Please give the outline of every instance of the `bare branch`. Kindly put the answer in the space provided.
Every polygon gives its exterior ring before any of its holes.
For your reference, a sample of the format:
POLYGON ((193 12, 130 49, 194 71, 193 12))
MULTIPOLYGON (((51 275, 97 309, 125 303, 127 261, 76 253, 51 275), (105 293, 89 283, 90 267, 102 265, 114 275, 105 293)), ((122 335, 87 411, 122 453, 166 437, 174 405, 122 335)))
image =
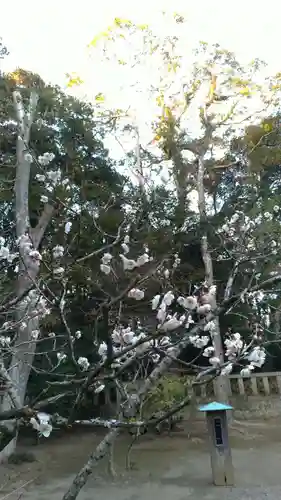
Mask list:
POLYGON ((55 210, 54 206, 53 206, 49 204, 45 204, 44 209, 38 222, 35 228, 31 228, 30 231, 31 238, 35 249, 38 249, 38 247, 45 233, 47 227, 53 215, 55 210))

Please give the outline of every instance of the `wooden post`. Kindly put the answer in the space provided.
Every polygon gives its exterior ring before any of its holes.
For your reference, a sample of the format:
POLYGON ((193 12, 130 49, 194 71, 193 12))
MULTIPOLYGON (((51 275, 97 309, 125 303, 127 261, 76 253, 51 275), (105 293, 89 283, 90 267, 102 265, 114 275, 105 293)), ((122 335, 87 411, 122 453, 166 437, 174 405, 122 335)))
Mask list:
POLYGON ((198 408, 202 412, 206 412, 206 415, 210 445, 211 463, 213 478, 213 483, 217 486, 234 486, 234 475, 231 452, 228 434, 228 427, 227 410, 232 410, 232 406, 214 402, 198 408))

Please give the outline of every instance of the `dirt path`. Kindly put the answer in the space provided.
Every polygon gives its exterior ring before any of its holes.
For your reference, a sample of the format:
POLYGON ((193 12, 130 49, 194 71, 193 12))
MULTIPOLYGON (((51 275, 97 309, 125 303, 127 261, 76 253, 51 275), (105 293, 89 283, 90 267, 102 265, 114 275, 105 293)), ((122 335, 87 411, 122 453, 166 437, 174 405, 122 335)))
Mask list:
MULTIPOLYGON (((122 437, 115 446, 115 464, 118 475, 114 481, 109 475, 106 460, 99 465, 79 496, 79 500, 181 500, 185 499, 196 500, 231 500, 260 499, 275 500, 281 497, 281 480, 280 467, 281 445, 281 422, 274 421, 263 424, 252 422, 246 425, 242 424, 235 424, 242 432, 232 431, 233 460, 235 467, 236 487, 231 489, 225 488, 215 488, 211 485, 208 443, 204 425, 200 424, 194 425, 191 441, 185 432, 168 437, 145 438, 135 446, 131 456, 133 465, 132 470, 126 472, 125 465, 128 442, 122 437)), ((37 460, 33 463, 3 467, 0 472, 0 500, 16 500, 20 498, 26 500, 61 500, 73 476, 79 469, 91 451, 102 438, 90 432, 82 434, 78 433, 53 441, 46 441, 37 447, 22 445, 23 450, 32 450, 37 460)))

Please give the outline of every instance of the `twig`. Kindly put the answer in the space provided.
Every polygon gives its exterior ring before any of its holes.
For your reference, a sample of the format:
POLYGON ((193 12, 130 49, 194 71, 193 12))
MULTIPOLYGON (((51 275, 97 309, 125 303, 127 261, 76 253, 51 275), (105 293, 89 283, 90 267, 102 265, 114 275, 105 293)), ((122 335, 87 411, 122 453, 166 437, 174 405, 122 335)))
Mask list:
POLYGON ((3 497, 2 496, 0 500, 4 500, 6 499, 13 494, 14 494, 20 490, 36 480, 38 476, 28 481, 22 485, 20 486, 16 489, 10 492, 4 496, 3 497))

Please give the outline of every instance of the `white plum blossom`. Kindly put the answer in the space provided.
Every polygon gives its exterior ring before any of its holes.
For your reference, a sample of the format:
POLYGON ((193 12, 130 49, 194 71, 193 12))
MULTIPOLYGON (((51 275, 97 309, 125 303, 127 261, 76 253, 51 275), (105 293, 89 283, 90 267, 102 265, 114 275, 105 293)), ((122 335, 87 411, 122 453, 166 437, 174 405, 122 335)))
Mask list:
POLYGON ((144 254, 138 257, 136 262, 136 266, 139 267, 143 266, 145 264, 150 261, 150 257, 149 257, 148 253, 144 253, 144 254))
POLYGON ((216 330, 216 325, 215 321, 211 320, 213 321, 210 321, 204 325, 203 329, 204 331, 208 331, 211 334, 215 332, 216 330))
POLYGON ((265 361, 266 355, 265 350, 259 346, 257 346, 253 348, 253 349, 246 357, 250 362, 250 364, 254 367, 256 367, 261 368, 263 365, 265 361))
MULTIPOLYGON (((146 354, 149 355, 151 360, 156 360, 158 357, 151 357, 154 353, 153 348, 157 347, 165 349, 171 344, 169 336, 165 336, 158 338, 145 341, 147 336, 145 332, 140 330, 140 326, 136 332, 135 332, 129 327, 124 328, 122 325, 114 329, 111 336, 113 344, 113 350, 114 354, 119 354, 119 358, 112 364, 112 367, 118 367, 127 360, 132 357, 146 354), (122 356, 122 350, 128 346, 133 347, 130 351, 122 356), (139 341, 144 341, 140 344, 138 344, 139 341)), ((107 346, 105 342, 102 342, 99 347, 98 352, 102 359, 106 361, 107 353, 107 346)))
POLYGON ((211 310, 211 305, 209 304, 205 304, 201 305, 197 308, 198 314, 203 315, 204 315, 208 314, 211 310))
POLYGON ((245 367, 240 371, 241 376, 244 377, 250 377, 253 370, 254 370, 254 366, 250 365, 249 365, 245 367))
POLYGON ((36 174, 35 178, 40 182, 45 182, 46 178, 46 176, 42 174, 36 174))
POLYGON ((136 288, 132 288, 128 293, 128 297, 131 298, 132 298, 138 301, 143 299, 144 297, 144 292, 141 290, 136 288))
POLYGON ((6 347, 10 345, 11 341, 11 337, 7 336, 5 336, 1 335, 0 338, 0 344, 2 347, 6 347))
POLYGON ((204 349, 203 356, 207 357, 211 357, 212 356, 214 352, 214 347, 212 346, 208 346, 210 347, 207 347, 204 349))
POLYGON ((170 275, 170 273, 169 269, 165 269, 163 275, 164 273, 164 278, 167 279, 169 279, 170 275))
POLYGON ((234 214, 233 215, 230 220, 230 222, 235 223, 238 221, 240 217, 240 213, 238 212, 237 212, 234 214))
POLYGON ((211 365, 215 366, 219 366, 220 364, 220 359, 218 357, 214 356, 214 357, 209 358, 209 361, 211 365))
POLYGON ((185 299, 186 301, 185 297, 181 296, 180 295, 177 299, 178 304, 182 306, 183 307, 185 307, 185 299))
POLYGON ((150 350, 151 344, 150 342, 145 342, 141 344, 136 347, 136 352, 137 354, 141 354, 141 355, 145 353, 149 348, 150 350))
POLYGON ((33 340, 37 340, 38 339, 40 334, 39 330, 33 330, 31 333, 31 337, 33 340))
POLYGON ((130 240, 130 239, 129 235, 125 235, 124 239, 124 243, 127 244, 129 244, 130 240))
POLYGON ((49 181, 51 181, 54 186, 56 186, 61 180, 61 170, 51 170, 46 172, 46 177, 47 177, 49 181))
POLYGON ((29 257, 37 261, 41 261, 42 260, 42 256, 41 256, 40 252, 39 252, 36 250, 31 250, 29 253, 29 257))
POLYGON ((121 329, 115 328, 114 329, 111 336, 112 339, 115 344, 121 344, 122 342, 122 336, 120 330, 121 329))
POLYGON ((270 327, 270 321, 271 323, 270 314, 265 314, 264 319, 263 317, 265 327, 268 328, 270 327))
POLYGON ((104 357, 107 353, 107 346, 105 342, 102 342, 99 347, 98 352, 98 354, 102 357, 104 357))
POLYGON ((128 254, 130 250, 128 244, 124 242, 121 244, 121 245, 124 255, 128 254))
POLYGON ((221 375, 226 376, 231 374, 233 369, 233 365, 232 363, 228 363, 227 365, 223 367, 221 371, 221 375))
POLYGON ((49 437, 52 430, 52 426, 50 423, 51 417, 50 415, 43 412, 38 412, 37 415, 37 419, 33 417, 29 420, 33 428, 38 431, 38 432, 40 436, 49 437))
POLYGON ((241 351, 243 347, 243 342, 239 333, 236 333, 232 335, 227 339, 224 342, 226 349, 226 357, 231 360, 234 360, 241 351))
POLYGON ((272 214, 268 212, 265 212, 264 215, 265 218, 269 220, 272 218, 272 214))
POLYGON ((65 271, 63 267, 59 267, 54 269, 53 270, 53 275, 56 277, 60 277, 64 274, 64 270, 65 271))
POLYGON ((188 309, 193 310, 197 307, 197 300, 196 298, 192 296, 186 297, 181 296, 179 297, 178 297, 177 301, 184 309, 188 309))
MULTIPOLYGON (((156 311, 156 318, 158 321, 158 334, 163 331, 163 335, 152 340, 146 338, 147 334, 140 329, 140 323, 134 332, 131 327, 116 327, 111 334, 113 345, 113 353, 119 357, 114 361, 112 367, 119 367, 128 360, 138 356, 147 355, 154 363, 158 363, 161 358, 158 353, 155 353, 155 348, 160 348, 167 352, 173 350, 173 344, 168 334, 174 331, 183 325, 187 329, 194 322, 191 311, 197 310, 202 316, 211 311, 211 306, 208 302, 198 306, 197 298, 192 296, 187 297, 181 296, 177 297, 177 303, 185 309, 189 314, 179 314, 169 310, 173 305, 176 297, 172 290, 168 290, 164 295, 162 299, 160 294, 155 295, 151 302, 152 310, 156 311), (122 351, 128 347, 126 346, 131 346, 131 350, 122 355, 122 351), (139 340, 143 342, 138 344, 139 340)), ((211 366, 215 369, 221 367, 221 375, 226 376, 232 372, 235 360, 240 356, 245 357, 244 344, 240 334, 236 333, 232 334, 225 340, 226 358, 230 361, 223 366, 221 366, 223 363, 217 355, 214 347, 211 343, 216 330, 216 320, 214 319, 201 326, 201 329, 209 335, 192 334, 189 338, 190 343, 199 349, 203 349, 203 356, 207 357, 211 366)), ((247 358, 250 364, 241 371, 242 375, 245 376, 257 366, 261 366, 265 358, 265 353, 263 349, 257 347, 247 354, 247 358)), ((129 291, 128 296, 137 300, 141 300, 144 296, 144 291, 134 288, 129 291)), ((108 348, 106 343, 102 342, 98 348, 98 352, 102 359, 106 360, 108 348)), ((216 295, 216 285, 209 288, 208 293, 204 297, 212 300, 212 295, 216 295)), ((123 255, 125 262, 130 260, 123 255)))
POLYGON ((160 355, 157 353, 153 353, 151 356, 151 360, 156 364, 158 363, 160 359, 160 355))
POLYGON ((156 310, 159 304, 160 300, 160 296, 161 297, 159 294, 155 296, 154 297, 152 300, 152 310, 156 310))
POLYGON ((155 341, 155 345, 158 347, 162 347, 167 346, 171 344, 170 338, 168 336, 164 336, 159 339, 156 339, 155 341))
POLYGON ((90 364, 87 358, 85 357, 79 357, 78 361, 78 365, 82 368, 81 369, 85 371, 89 369, 90 365, 90 364))
POLYGON ((158 310, 156 318, 160 323, 164 323, 164 322, 166 318, 167 314, 166 309, 167 311, 167 307, 164 301, 163 300, 158 310))
MULTIPOLYGON (((204 318, 214 308, 217 289, 215 284, 208 287, 204 282, 203 289, 208 291, 198 298, 192 295, 188 296, 180 295, 170 289, 155 295, 151 301, 151 308, 155 313, 158 324, 154 339, 149 338, 146 328, 142 328, 139 321, 133 330, 131 326, 115 326, 111 334, 113 354, 115 358, 111 368, 117 368, 136 357, 149 357, 155 364, 162 358, 155 351, 157 347, 166 352, 173 352, 173 342, 177 342, 178 332, 170 338, 170 334, 181 327, 189 329, 196 317, 196 312, 201 316, 200 323, 197 329, 191 330, 189 341, 197 348, 203 350, 203 356, 207 357, 211 366, 215 369, 221 368, 221 374, 225 376, 231 374, 235 362, 245 359, 246 352, 240 333, 231 334, 224 342, 228 361, 225 365, 220 359, 212 342, 218 330, 216 319, 209 320, 204 318), (180 305, 183 309, 180 313, 178 311, 180 305), (193 331, 199 332, 193 335, 193 331)), ((126 256, 129 252, 129 236, 121 244, 123 254, 119 254, 124 271, 132 271, 150 261, 149 251, 146 247, 143 254, 139 258, 130 259, 126 256)), ((247 354, 250 365, 244 368, 244 374, 263 364, 265 357, 265 352, 261 348, 256 348, 247 354)), ((111 253, 107 252, 102 255, 100 263, 100 270, 107 275, 112 271, 111 264, 113 257, 111 253)), ((144 298, 146 292, 136 287, 129 290, 127 296, 132 299, 140 301, 144 298)), ((106 361, 108 350, 107 343, 103 341, 97 346, 99 355, 103 362, 106 361)), ((79 357, 78 363, 84 371, 89 369, 89 360, 85 357, 79 357)), ((159 268, 159 274, 163 273, 167 280, 170 276, 170 270, 159 268)), ((76 332, 73 339, 81 338, 76 332)), ((179 263, 180 259, 175 255, 175 262, 179 263)), ((199 290, 199 286, 194 288, 194 294, 199 290)), ((240 216, 235 220, 240 224, 240 216)))
POLYGON ((173 269, 176 269, 179 265, 181 261, 181 260, 178 255, 179 254, 175 254, 174 257, 173 269))
POLYGON ((279 206, 278 205, 274 205, 273 208, 273 210, 275 213, 279 211, 279 206))
POLYGON ((31 250, 33 246, 29 236, 28 234, 23 234, 18 238, 17 243, 18 244, 21 251, 24 255, 29 255, 31 250))
POLYGON ((112 338, 113 342, 118 345, 129 344, 134 341, 135 335, 133 331, 132 331, 130 327, 125 328, 121 327, 120 327, 113 329, 112 338))
POLYGON ((174 300, 175 298, 174 294, 170 291, 169 291, 164 295, 163 299, 163 303, 164 302, 166 306, 170 306, 174 300))
POLYGON ((106 265, 110 264, 113 257, 110 253, 105 253, 102 257, 101 259, 102 263, 106 265))
POLYGON ((30 163, 31 163, 33 159, 32 160, 32 156, 31 154, 27 152, 28 153, 25 153, 24 157, 27 162, 30 163))
POLYGON ((59 352, 57 354, 57 358, 59 362, 61 362, 65 361, 67 357, 65 353, 59 352))
POLYGON ((123 268, 126 272, 126 270, 131 271, 136 267, 137 267, 137 265, 136 261, 132 259, 127 259, 124 254, 120 254, 120 257, 122 261, 123 265, 123 268))
POLYGON ((185 326, 186 329, 190 328, 190 325, 194 324, 194 321, 191 315, 188 315, 185 326))
POLYGON ((214 297, 216 294, 216 289, 217 289, 216 285, 211 285, 209 289, 209 294, 213 295, 214 297))
POLYGON ((1 247, 0 248, 0 258, 6 260, 10 259, 9 258, 10 252, 8 248, 8 247, 3 246, 1 247))
POLYGON ((65 230, 65 234, 69 234, 70 230, 71 232, 72 222, 68 221, 67 223, 66 221, 64 232, 65 230))
POLYGON ((122 334, 122 338, 125 344, 129 344, 134 342, 136 339, 134 332, 129 328, 128 328, 124 330, 122 334))
POLYGON ((189 337, 190 342, 196 347, 198 348, 202 348, 206 346, 209 342, 209 340, 210 340, 208 336, 205 336, 193 335, 189 337))
POLYGON ((103 391, 105 387, 105 385, 100 383, 99 382, 96 386, 95 384, 94 391, 97 394, 103 391))
POLYGON ((164 331, 172 331, 178 328, 182 325, 183 321, 179 319, 176 318, 176 316, 173 316, 173 317, 169 319, 161 325, 161 329, 164 331))
POLYGON ((42 295, 36 303, 36 307, 34 310, 34 312, 41 316, 43 318, 48 315, 50 314, 50 309, 46 306, 48 306, 48 302, 47 301, 42 295))
POLYGON ((76 339, 80 339, 82 336, 82 334, 80 330, 77 330, 75 333, 75 337, 76 339))
POLYGON ((44 154, 39 156, 38 159, 38 163, 43 166, 47 166, 55 157, 56 156, 52 153, 45 152, 44 154))
POLYGON ((48 203, 48 197, 44 195, 41 195, 40 200, 41 202, 45 204, 48 203))
POLYGON ((109 265, 105 264, 100 264, 100 268, 101 272, 102 272, 106 275, 109 275, 111 271, 111 267, 109 265))
POLYGON ((52 251, 53 255, 53 258, 56 259, 62 258, 64 254, 64 247, 60 245, 56 245, 53 249, 52 251))

